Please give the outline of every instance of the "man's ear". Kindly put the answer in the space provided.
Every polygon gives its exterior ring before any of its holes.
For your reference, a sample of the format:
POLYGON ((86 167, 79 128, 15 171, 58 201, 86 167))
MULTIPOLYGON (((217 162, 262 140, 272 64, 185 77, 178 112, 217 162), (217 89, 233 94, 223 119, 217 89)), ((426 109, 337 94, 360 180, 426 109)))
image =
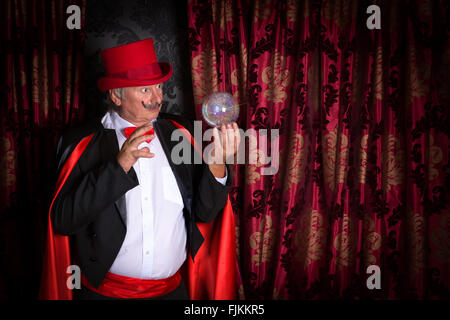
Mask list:
POLYGON ((111 101, 116 105, 119 106, 121 105, 121 99, 117 96, 113 90, 109 90, 109 93, 111 101))

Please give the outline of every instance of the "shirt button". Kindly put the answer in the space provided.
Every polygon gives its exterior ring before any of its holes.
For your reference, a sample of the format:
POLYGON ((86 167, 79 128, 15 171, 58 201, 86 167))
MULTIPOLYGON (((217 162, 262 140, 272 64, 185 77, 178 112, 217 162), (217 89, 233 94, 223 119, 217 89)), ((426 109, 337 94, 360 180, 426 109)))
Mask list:
POLYGON ((146 251, 146 255, 150 254, 149 253, 149 251, 146 251))
POLYGON ((146 197, 143 199, 147 201, 148 199, 148 197, 146 197))

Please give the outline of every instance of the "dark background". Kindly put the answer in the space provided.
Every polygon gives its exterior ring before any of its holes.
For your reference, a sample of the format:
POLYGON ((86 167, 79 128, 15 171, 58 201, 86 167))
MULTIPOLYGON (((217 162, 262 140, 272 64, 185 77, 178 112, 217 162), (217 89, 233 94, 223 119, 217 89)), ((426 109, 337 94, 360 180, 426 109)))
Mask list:
POLYGON ((163 112, 181 115, 193 119, 194 113, 188 46, 187 29, 187 11, 185 1, 166 0, 162 1, 133 0, 125 1, 95 0, 87 2, 86 15, 85 68, 86 86, 86 105, 87 117, 100 117, 104 112, 104 100, 106 96, 97 89, 96 82, 103 75, 104 71, 99 52, 104 49, 148 38, 153 38, 157 57, 159 62, 169 62, 173 68, 173 75, 164 85, 164 95, 163 112))

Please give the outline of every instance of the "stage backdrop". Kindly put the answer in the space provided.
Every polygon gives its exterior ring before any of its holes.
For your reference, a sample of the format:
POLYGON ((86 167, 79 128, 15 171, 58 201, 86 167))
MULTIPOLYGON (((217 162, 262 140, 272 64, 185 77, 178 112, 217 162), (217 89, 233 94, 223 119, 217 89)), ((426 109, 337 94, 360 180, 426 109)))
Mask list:
POLYGON ((200 119, 202 99, 213 91, 229 91, 241 102, 240 128, 279 129, 280 165, 276 175, 261 175, 265 161, 274 151, 246 150, 258 156, 259 162, 235 167, 237 175, 231 195, 237 222, 238 248, 243 285, 240 289, 241 297, 253 299, 368 298, 448 298, 450 285, 449 144, 449 45, 446 32, 449 16, 445 1, 355 1, 351 0, 319 1, 310 0, 300 1, 237 0, 211 1, 192 0, 188 2, 189 24, 189 42, 196 113, 200 119), (381 8, 381 30, 368 30, 366 8, 375 3, 381 8), (375 264, 381 269, 381 290, 368 290, 366 268, 375 264))
POLYGON ((449 148, 448 39, 446 21, 450 21, 444 1, 274 1, 251 0, 187 1, 187 12, 174 2, 73 0, 24 1, 0 0, 0 91, 0 298, 36 298, 39 283, 44 233, 53 182, 52 158, 56 142, 64 129, 99 114, 102 101, 93 88, 102 71, 96 53, 100 49, 153 35, 160 44, 156 49, 179 70, 165 95, 169 112, 200 115, 201 100, 210 92, 221 90, 232 92, 242 104, 239 122, 243 129, 276 128, 280 130, 280 168, 275 175, 261 175, 264 160, 273 154, 257 152, 259 163, 233 167, 237 175, 231 195, 237 223, 238 251, 243 283, 239 291, 242 298, 254 299, 349 298, 448 298, 450 285, 449 148), (66 29, 66 9, 72 3, 81 7, 82 30, 66 29), (367 7, 374 2, 381 7, 381 30, 366 30, 367 7), (366 268, 370 265, 380 265, 382 277, 381 290, 368 290, 366 268), (93 19, 89 38, 100 43, 87 46, 85 60, 85 19, 93 19), (183 68, 188 68, 187 81, 177 79, 183 68), (189 90, 194 95, 195 109, 190 106, 189 90), (189 34, 185 39, 177 34, 183 30, 189 34), (183 13, 187 15, 185 27, 182 22, 183 13))
POLYGON ((56 143, 64 128, 82 121, 85 117, 83 76, 84 68, 83 62, 85 1, 54 0, 50 1, 22 1, 6 0, 0 2, 0 85, 1 91, 0 116, 0 298, 36 299, 40 278, 45 233, 51 194, 54 186, 52 162, 56 143), (81 30, 69 30, 66 26, 66 8, 73 3, 80 7, 81 30))

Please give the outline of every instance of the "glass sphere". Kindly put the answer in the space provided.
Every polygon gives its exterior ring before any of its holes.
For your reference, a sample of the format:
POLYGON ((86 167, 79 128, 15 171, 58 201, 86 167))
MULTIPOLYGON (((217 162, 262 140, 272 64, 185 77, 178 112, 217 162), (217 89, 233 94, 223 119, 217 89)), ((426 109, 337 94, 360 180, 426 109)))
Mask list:
POLYGON ((230 94, 226 92, 217 92, 209 95, 204 101, 202 107, 202 115, 204 119, 210 126, 215 127, 230 123, 236 121, 239 115, 239 106, 235 98, 230 94))

